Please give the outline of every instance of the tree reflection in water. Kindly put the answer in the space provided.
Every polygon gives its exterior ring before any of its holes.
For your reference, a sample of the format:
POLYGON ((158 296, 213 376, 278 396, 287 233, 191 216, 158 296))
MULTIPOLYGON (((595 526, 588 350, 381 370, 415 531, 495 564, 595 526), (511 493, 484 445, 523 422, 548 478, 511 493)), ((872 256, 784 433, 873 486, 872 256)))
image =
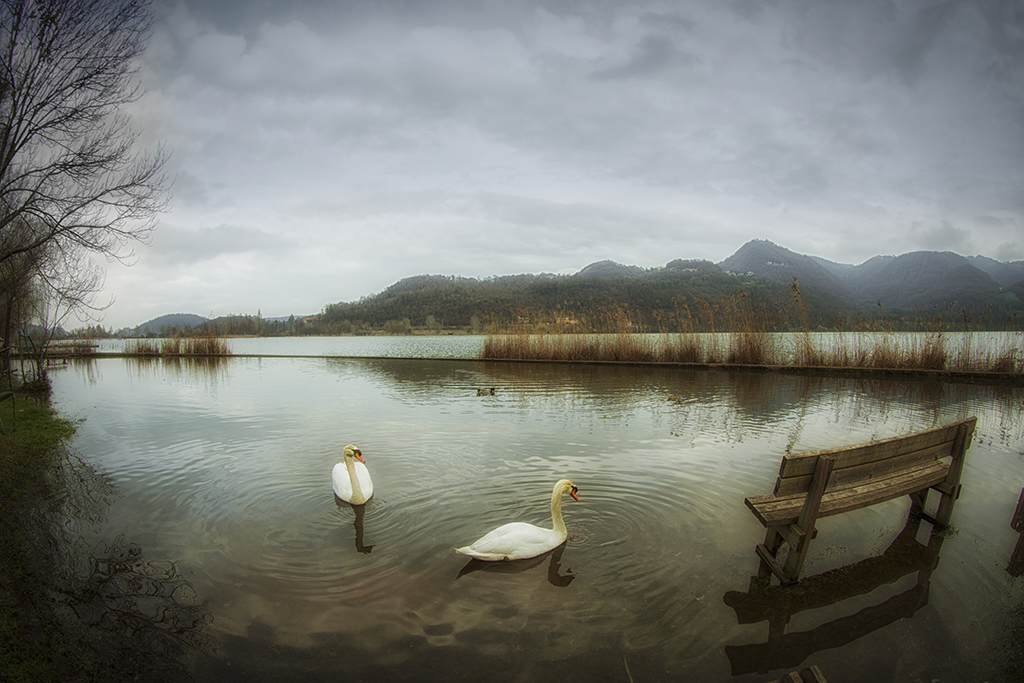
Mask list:
POLYGON ((23 598, 37 627, 56 635, 55 640, 67 647, 68 654, 54 653, 54 668, 102 681, 140 680, 155 681, 189 680, 190 660, 211 650, 212 640, 206 630, 211 617, 173 561, 147 560, 141 547, 122 538, 90 548, 82 536, 84 528, 100 524, 114 495, 114 485, 67 448, 62 446, 47 477, 47 495, 11 510, 10 523, 26 538, 21 563, 32 585, 23 586, 23 598))

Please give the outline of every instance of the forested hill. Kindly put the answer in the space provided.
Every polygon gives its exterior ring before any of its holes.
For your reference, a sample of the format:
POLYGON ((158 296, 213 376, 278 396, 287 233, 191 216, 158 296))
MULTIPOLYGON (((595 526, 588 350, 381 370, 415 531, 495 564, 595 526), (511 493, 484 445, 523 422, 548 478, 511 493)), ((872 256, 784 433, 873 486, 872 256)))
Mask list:
MULTIPOLYGON (((877 325, 881 318, 889 328, 994 329, 1021 329, 1024 320, 1024 262, 1000 262, 981 256, 965 257, 948 252, 917 252, 896 256, 877 256, 859 265, 837 263, 791 251, 769 241, 753 239, 722 262, 675 259, 662 266, 648 269, 607 260, 590 264, 573 275, 523 274, 478 279, 448 275, 419 275, 400 280, 381 292, 356 301, 329 304, 317 315, 274 319, 235 314, 201 324, 223 334, 289 335, 293 334, 410 333, 415 328, 485 331, 509 328, 666 331, 717 330, 757 327, 777 330, 810 329, 857 329, 877 325)), ((200 317, 159 319, 149 322, 149 332, 185 322, 188 328, 199 326, 200 317)))
POLYGON ((200 326, 209 319, 195 314, 176 313, 164 315, 142 324, 137 328, 136 333, 142 335, 153 335, 158 334, 163 330, 168 328, 187 329, 195 328, 200 326))
MULTIPOLYGON (((636 272, 626 275, 616 274, 616 265, 606 262, 596 267, 605 274, 595 274, 594 269, 569 276, 545 274, 496 277, 482 280, 434 275, 415 277, 400 281, 379 294, 354 302, 327 305, 317 321, 324 333, 356 332, 365 327, 379 328, 407 321, 413 327, 465 328, 479 331, 494 325, 582 325, 588 328, 619 329, 626 325, 654 331, 676 329, 680 321, 687 318, 710 323, 709 313, 724 318, 726 307, 742 302, 776 311, 793 300, 790 288, 755 276, 727 274, 708 261, 636 272)), ((813 293, 808 297, 814 310, 830 315, 844 306, 841 302, 813 293)))
POLYGON ((421 275, 401 280, 380 293, 354 302, 329 304, 311 320, 309 332, 332 334, 382 329, 398 333, 417 327, 480 330, 519 324, 550 326, 583 325, 594 328, 671 331, 687 326, 709 329, 729 325, 745 316, 748 325, 756 317, 776 329, 855 327, 877 316, 903 321, 924 320, 941 314, 949 325, 967 322, 976 327, 1015 327, 1024 319, 1024 262, 1002 263, 980 257, 967 258, 947 252, 924 252, 875 258, 855 267, 795 253, 765 240, 753 240, 720 264, 699 260, 676 259, 660 267, 647 269, 606 260, 591 264, 574 275, 526 274, 479 279, 440 275, 421 275), (799 303, 794 298, 793 283, 799 283, 799 303), (998 273, 1000 282, 987 272, 998 273))
POLYGON ((919 251, 896 256, 876 256, 857 266, 831 262, 824 259, 798 254, 766 240, 754 240, 746 244, 719 265, 726 270, 747 272, 781 283, 789 283, 796 277, 803 289, 820 291, 863 310, 879 305, 895 316, 916 316, 934 312, 955 312, 961 315, 1007 316, 1024 308, 1017 292, 1024 288, 1024 262, 1000 262, 983 257, 966 257, 950 252, 919 251))

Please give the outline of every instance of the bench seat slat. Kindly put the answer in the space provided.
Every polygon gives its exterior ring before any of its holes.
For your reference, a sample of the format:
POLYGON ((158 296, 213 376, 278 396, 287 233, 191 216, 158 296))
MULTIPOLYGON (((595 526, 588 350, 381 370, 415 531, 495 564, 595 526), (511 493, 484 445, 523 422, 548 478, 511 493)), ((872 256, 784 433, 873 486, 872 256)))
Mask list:
MULTIPOLYGON (((837 461, 829 482, 829 490, 886 477, 897 471, 916 468, 951 456, 954 442, 950 441, 940 444, 875 461, 853 464, 837 461)), ((812 474, 777 479, 774 493, 777 497, 806 493, 812 478, 812 474)))
MULTIPOLYGON (((888 477, 853 486, 826 491, 822 499, 818 517, 824 517, 856 509, 899 497, 941 483, 948 473, 948 464, 941 462, 933 462, 925 466, 888 477)), ((796 522, 804 505, 806 495, 796 495, 781 497, 770 494, 746 498, 745 503, 765 527, 791 524, 796 522)))
POLYGON ((836 469, 840 469, 898 456, 954 441, 959 423, 952 424, 921 431, 914 434, 836 449, 829 449, 783 456, 779 474, 780 478, 809 475, 813 473, 816 460, 819 455, 827 454, 836 459, 836 469))

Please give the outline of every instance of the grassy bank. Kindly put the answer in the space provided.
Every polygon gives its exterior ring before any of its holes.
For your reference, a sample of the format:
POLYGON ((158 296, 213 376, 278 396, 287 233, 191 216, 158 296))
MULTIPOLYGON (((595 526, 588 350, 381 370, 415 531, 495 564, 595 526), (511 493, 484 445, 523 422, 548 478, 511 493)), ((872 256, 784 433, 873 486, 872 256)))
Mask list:
POLYGON ((40 609, 40 603, 35 597, 39 568, 32 560, 32 547, 39 530, 29 523, 32 517, 27 511, 51 494, 52 483, 49 476, 64 440, 74 433, 74 425, 56 414, 44 398, 17 393, 13 400, 4 402, 0 410, 3 426, 0 442, 0 506, 4 511, 4 532, 0 537, 0 668, 4 680, 23 681, 87 680, 83 675, 90 667, 88 659, 40 609))
POLYGON ((3 403, 4 430, 0 435, 0 504, 3 510, 4 533, 0 537, 0 680, 29 683, 60 681, 188 681, 189 660, 210 650, 212 641, 206 632, 209 616, 174 561, 148 558, 141 547, 122 536, 90 545, 83 540, 87 527, 97 527, 117 494, 112 481, 79 457, 67 441, 76 425, 58 416, 47 403, 45 390, 35 399, 16 394, 13 412, 3 403))

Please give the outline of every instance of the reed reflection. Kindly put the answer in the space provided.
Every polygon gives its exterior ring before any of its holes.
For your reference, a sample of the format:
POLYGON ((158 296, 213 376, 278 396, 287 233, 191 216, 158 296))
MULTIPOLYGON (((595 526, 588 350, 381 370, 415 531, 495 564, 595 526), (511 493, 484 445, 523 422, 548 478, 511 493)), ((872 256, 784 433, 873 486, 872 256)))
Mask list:
POLYGON ((483 404, 490 410, 522 411, 548 408, 562 417, 596 415, 623 418, 654 414, 672 420, 669 433, 680 438, 712 433, 730 443, 738 443, 767 428, 788 430, 791 448, 806 447, 803 438, 816 438, 805 430, 810 415, 816 432, 825 424, 867 426, 867 439, 880 427, 898 423, 901 429, 921 429, 977 414, 980 418, 978 438, 992 438, 1008 446, 1024 437, 1024 387, 955 383, 928 379, 837 376, 821 372, 779 373, 748 369, 712 370, 650 365, 605 365, 416 359, 330 359, 324 365, 333 375, 367 374, 383 382, 387 392, 404 401, 420 404, 447 404, 475 399, 478 387, 497 387, 494 401, 483 404))
POLYGON ((485 561, 474 558, 465 564, 457 575, 457 579, 468 574, 478 571, 500 574, 512 574, 523 573, 543 564, 548 558, 547 579, 551 585, 562 588, 566 587, 577 577, 572 572, 571 568, 567 568, 565 573, 561 573, 561 558, 567 544, 563 544, 548 552, 533 558, 510 561, 485 561))
POLYGON ((223 379, 231 361, 230 356, 153 356, 141 355, 139 356, 124 356, 124 363, 139 376, 154 374, 159 370, 174 375, 193 378, 213 379, 223 379))
POLYGON ((72 356, 69 364, 56 370, 63 371, 71 369, 81 377, 87 386, 95 386, 99 378, 99 361, 91 356, 72 356))
POLYGON ((911 513, 905 526, 882 555, 803 579, 797 584, 788 586, 770 585, 770 574, 751 577, 748 592, 728 591, 722 600, 734 610, 739 624, 769 621, 767 642, 739 646, 728 645, 724 648, 734 676, 752 673, 764 674, 777 669, 794 669, 815 652, 841 647, 897 620, 911 617, 928 602, 931 575, 937 565, 944 536, 942 531, 932 530, 926 545, 917 541, 921 519, 911 513), (918 577, 911 588, 876 605, 861 610, 855 614, 826 623, 806 632, 786 633, 786 626, 794 615, 806 610, 826 608, 856 596, 865 595, 881 586, 894 583, 902 577, 915 572, 918 577))

